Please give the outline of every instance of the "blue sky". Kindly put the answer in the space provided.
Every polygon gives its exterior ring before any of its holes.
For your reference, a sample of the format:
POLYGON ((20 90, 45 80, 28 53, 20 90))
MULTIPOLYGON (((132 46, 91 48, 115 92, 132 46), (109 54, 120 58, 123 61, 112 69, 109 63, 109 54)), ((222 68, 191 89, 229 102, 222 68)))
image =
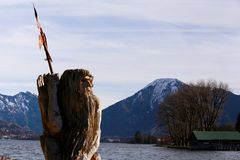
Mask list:
MULTIPOLYGON (((131 95, 157 78, 176 78, 184 82, 195 82, 202 79, 213 79, 227 83, 230 89, 236 94, 240 94, 240 0, 203 0, 199 1, 193 0, 90 0, 70 0, 66 1, 48 0, 34 0, 35 5, 38 11, 40 21, 47 36, 50 52, 54 61, 53 65, 54 71, 61 74, 66 69, 84 68, 90 70, 94 76, 94 92, 101 100, 102 106, 106 107, 118 101, 131 95)), ((1 32, 0 41, 0 93, 13 95, 21 91, 30 91, 37 94, 35 81, 38 75, 48 72, 48 66, 44 61, 45 55, 38 47, 38 35, 32 7, 32 1, 24 0, 5 1, 1 0, 0 5, 1 32)))

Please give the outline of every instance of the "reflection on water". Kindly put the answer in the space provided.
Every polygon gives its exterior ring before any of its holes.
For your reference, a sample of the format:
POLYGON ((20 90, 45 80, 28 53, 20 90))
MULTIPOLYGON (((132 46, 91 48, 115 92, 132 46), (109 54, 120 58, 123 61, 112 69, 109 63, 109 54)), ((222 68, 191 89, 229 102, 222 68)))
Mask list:
MULTIPOLYGON (((173 149, 163 148, 159 147, 155 147, 152 145, 139 145, 129 144, 107 143, 102 143, 100 147, 100 152, 103 160, 240 160, 240 152, 224 151, 193 151, 173 149)), ((41 150, 39 141, 35 141, 13 140, 0 140, 0 155, 7 155, 18 160, 43 160, 43 156, 41 150)))

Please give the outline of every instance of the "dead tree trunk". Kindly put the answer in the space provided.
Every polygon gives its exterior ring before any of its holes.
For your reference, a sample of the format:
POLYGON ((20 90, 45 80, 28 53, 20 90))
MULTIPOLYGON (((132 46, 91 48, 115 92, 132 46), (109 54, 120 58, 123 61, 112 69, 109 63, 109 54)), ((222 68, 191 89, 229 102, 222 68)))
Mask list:
POLYGON ((46 160, 101 160, 100 156, 97 152, 100 142, 100 130, 101 112, 98 100, 94 94, 93 96, 92 88, 93 76, 86 70, 68 70, 64 72, 60 80, 56 75, 47 75, 39 76, 38 80, 39 104, 42 116, 42 121, 44 129, 44 133, 41 137, 41 145, 46 160))
POLYGON ((54 160, 52 159, 61 160, 62 156, 60 146, 60 139, 62 127, 62 120, 59 109, 57 95, 57 88, 59 81, 59 79, 57 75, 51 75, 47 75, 39 76, 37 80, 37 83, 39 95, 38 97, 39 105, 41 113, 43 127, 44 131, 42 136, 40 137, 41 145, 44 155, 46 160, 54 160))

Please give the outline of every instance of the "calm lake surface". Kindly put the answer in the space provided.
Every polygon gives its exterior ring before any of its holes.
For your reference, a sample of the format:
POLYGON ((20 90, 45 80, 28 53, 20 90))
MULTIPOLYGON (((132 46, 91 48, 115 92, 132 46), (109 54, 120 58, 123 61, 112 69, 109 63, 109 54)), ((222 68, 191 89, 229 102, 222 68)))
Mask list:
MULTIPOLYGON (((128 144, 106 143, 102 143, 100 147, 100 152, 103 160, 240 160, 240 152, 224 151, 193 151, 183 150, 171 149, 159 147, 155 147, 152 145, 138 145, 128 144)), ((39 141, 32 141, 10 140, 0 140, 0 155, 7 155, 18 160, 43 160, 43 156, 41 150, 39 141)))

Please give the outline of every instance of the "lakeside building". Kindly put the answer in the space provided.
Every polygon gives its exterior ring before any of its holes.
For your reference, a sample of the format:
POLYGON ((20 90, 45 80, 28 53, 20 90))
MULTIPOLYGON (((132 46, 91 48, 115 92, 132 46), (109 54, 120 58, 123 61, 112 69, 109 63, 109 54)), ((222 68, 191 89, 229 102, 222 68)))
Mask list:
POLYGON ((193 150, 223 150, 236 151, 240 151, 240 132, 234 131, 193 131, 191 136, 190 139, 190 148, 193 150))

